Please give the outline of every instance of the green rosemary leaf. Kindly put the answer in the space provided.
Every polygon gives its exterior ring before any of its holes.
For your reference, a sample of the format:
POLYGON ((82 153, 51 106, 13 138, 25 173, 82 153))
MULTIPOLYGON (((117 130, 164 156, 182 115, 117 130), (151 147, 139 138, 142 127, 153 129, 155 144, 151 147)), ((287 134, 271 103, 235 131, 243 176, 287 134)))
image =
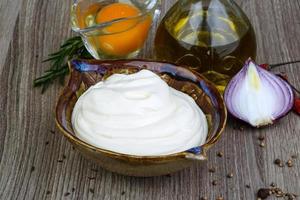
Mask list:
POLYGON ((64 83, 65 76, 69 73, 69 69, 66 61, 75 58, 92 58, 92 57, 85 48, 80 36, 76 36, 68 39, 61 45, 59 50, 58 51, 48 55, 48 58, 41 62, 50 62, 50 66, 48 70, 46 70, 42 76, 35 79, 33 83, 34 87, 41 87, 42 89, 42 93, 44 93, 51 84, 56 80, 58 80, 61 84, 64 83))
POLYGON ((64 43, 60 46, 60 48, 64 48, 68 46, 80 43, 82 43, 81 38, 80 36, 76 36, 74 37, 69 39, 64 43))
POLYGON ((48 57, 54 57, 59 56, 61 51, 56 52, 48 55, 50 56, 48 57))
POLYGON ((57 57, 49 57, 49 58, 42 61, 42 63, 43 63, 57 59, 59 56, 55 56, 57 57))

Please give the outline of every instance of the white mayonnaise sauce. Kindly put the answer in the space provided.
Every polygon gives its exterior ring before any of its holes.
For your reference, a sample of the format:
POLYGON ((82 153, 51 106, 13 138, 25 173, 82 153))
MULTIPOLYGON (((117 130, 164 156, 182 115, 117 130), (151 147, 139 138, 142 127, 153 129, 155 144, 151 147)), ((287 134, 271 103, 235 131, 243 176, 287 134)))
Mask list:
POLYGON ((191 97, 184 93, 170 87, 156 74, 148 70, 143 70, 137 73, 129 75, 115 74, 91 87, 79 98, 74 108, 72 115, 72 124, 77 137, 94 146, 108 150, 121 153, 140 156, 149 156, 166 155, 181 152, 205 143, 208 131, 208 126, 206 118, 204 114, 191 97))

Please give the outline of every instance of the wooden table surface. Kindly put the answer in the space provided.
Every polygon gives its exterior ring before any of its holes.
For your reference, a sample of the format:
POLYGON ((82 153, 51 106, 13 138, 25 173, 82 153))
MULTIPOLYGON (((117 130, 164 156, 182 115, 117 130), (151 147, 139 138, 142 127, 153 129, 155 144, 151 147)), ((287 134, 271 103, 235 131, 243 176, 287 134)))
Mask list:
MULTIPOLYGON (((36 89, 32 87, 33 80, 47 69, 49 65, 40 63, 50 53, 57 50, 61 42, 72 34, 69 23, 69 14, 71 1, 53 0, 0 0, 0 73, 1 79, 0 112, 0 199, 38 199, 94 199, 107 200, 124 199, 137 200, 178 199, 182 200, 191 199, 197 200, 204 196, 214 200, 219 196, 223 196, 225 200, 253 200, 259 188, 268 186, 273 182, 285 190, 300 194, 300 155, 294 162, 294 167, 290 168, 286 166, 282 168, 272 164, 277 157, 285 162, 293 155, 300 154, 300 127, 299 118, 296 114, 292 113, 272 127, 261 129, 254 129, 246 127, 242 130, 236 129, 240 124, 231 119, 221 140, 209 153, 209 161, 204 164, 195 166, 170 176, 147 178, 126 177, 103 170, 84 158, 76 151, 72 147, 62 135, 57 132, 55 125, 53 112, 56 100, 61 89, 60 84, 55 84, 43 95, 36 89), (266 138, 266 146, 262 148, 258 139, 261 134, 266 138), (217 167, 215 173, 209 173, 208 169, 213 166, 217 167), (225 155, 221 158, 215 155, 220 151, 225 155), (234 173, 232 178, 225 177, 229 173, 234 173), (217 186, 212 185, 212 180, 217 180, 217 186)), ((274 63, 293 60, 300 58, 300 0, 238 0, 237 3, 245 10, 254 26, 257 35, 258 51, 257 61, 261 63, 274 63)), ((287 73, 291 82, 300 89, 300 64, 295 64, 277 69, 287 73)), ((152 58, 152 33, 147 46, 141 57, 152 58)), ((176 1, 164 0, 162 8, 162 15, 176 1)))

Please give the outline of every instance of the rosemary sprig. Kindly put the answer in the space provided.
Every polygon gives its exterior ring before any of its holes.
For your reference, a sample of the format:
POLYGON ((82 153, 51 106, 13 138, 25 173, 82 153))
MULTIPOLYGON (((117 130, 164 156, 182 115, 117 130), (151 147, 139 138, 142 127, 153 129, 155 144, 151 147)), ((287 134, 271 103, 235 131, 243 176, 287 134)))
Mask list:
POLYGON ((56 80, 60 80, 60 83, 63 83, 65 76, 69 73, 69 69, 67 63, 68 60, 75 58, 92 58, 92 57, 86 49, 82 41, 80 36, 76 36, 68 39, 61 45, 59 51, 56 52, 49 55, 49 58, 43 61, 44 62, 50 62, 50 68, 47 70, 45 72, 41 77, 35 79, 33 85, 34 83, 34 87, 42 87, 42 93, 44 93, 51 83, 56 80))

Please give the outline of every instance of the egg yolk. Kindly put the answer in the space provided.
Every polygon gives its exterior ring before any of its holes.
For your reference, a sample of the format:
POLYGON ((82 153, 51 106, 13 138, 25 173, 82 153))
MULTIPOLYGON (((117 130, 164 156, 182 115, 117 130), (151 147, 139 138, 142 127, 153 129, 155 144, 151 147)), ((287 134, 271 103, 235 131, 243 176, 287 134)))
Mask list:
MULTIPOLYGON (((151 23, 151 17, 149 16, 143 19, 133 19, 116 22, 109 26, 104 29, 107 34, 99 36, 98 41, 98 46, 102 52, 112 55, 117 56, 123 56, 131 53, 141 48, 147 37, 148 33, 151 23)), ((102 23, 111 21, 116 19, 125 18, 135 17, 141 14, 139 9, 131 5, 123 3, 113 3, 101 9, 98 13, 96 17, 96 23, 102 23)))

